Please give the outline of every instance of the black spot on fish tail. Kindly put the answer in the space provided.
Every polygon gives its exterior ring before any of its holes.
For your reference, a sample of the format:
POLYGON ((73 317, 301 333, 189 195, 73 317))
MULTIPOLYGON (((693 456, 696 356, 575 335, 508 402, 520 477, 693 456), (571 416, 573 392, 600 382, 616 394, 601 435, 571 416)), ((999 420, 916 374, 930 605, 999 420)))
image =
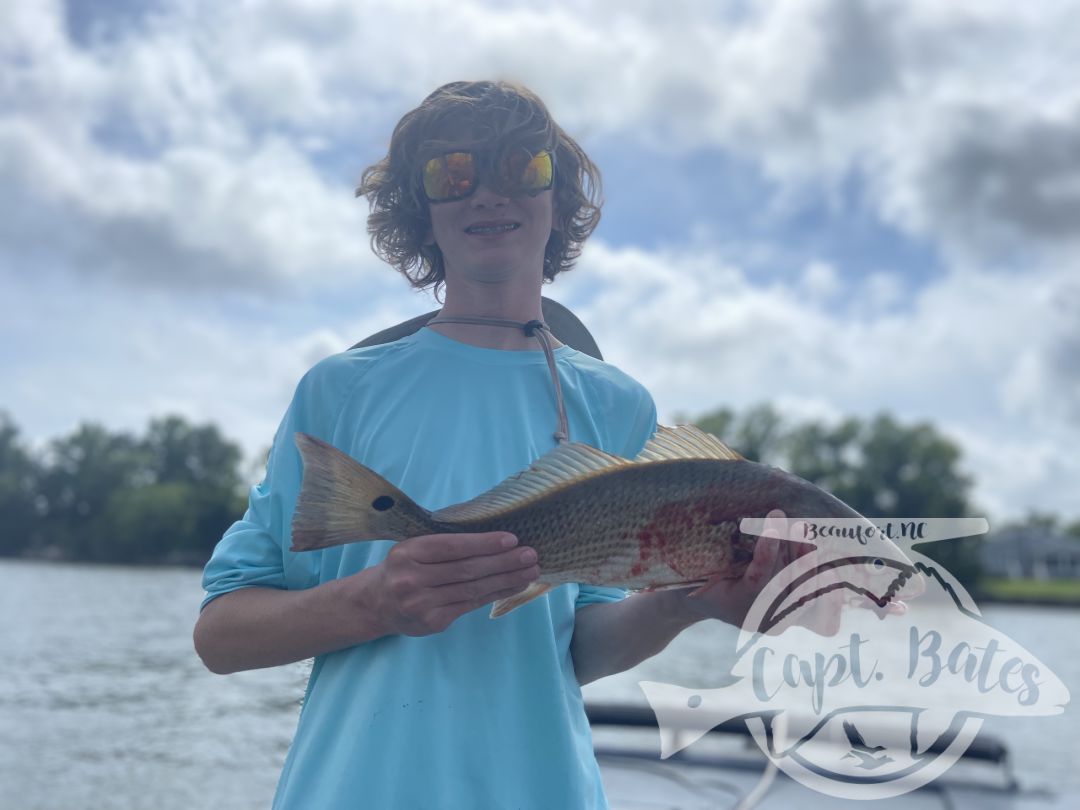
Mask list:
POLYGON ((374 509, 381 512, 386 511, 393 507, 395 503, 393 498, 385 495, 381 495, 374 500, 371 505, 374 509))

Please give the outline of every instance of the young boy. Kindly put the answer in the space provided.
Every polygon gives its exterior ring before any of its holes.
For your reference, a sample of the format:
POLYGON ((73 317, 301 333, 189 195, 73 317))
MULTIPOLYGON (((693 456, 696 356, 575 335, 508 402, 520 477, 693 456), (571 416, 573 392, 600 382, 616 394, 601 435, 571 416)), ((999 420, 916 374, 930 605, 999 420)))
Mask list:
POLYGON ((502 82, 457 82, 439 88, 397 124, 387 157, 367 170, 358 193, 368 196, 373 248, 417 287, 445 289, 445 304, 431 325, 397 341, 331 356, 305 374, 274 440, 265 480, 252 490, 248 513, 226 532, 205 570, 205 605, 195 630, 196 649, 213 672, 230 672, 315 658, 295 737, 278 788, 274 808, 600 808, 606 806, 578 685, 627 668, 660 650, 683 628, 709 614, 738 622, 759 586, 781 562, 776 545, 762 542, 744 579, 693 600, 678 590, 625 597, 618 589, 571 585, 557 588, 497 620, 489 619, 486 604, 521 591, 538 577, 535 553, 504 533, 422 536, 399 543, 369 542, 304 553, 290 553, 289 527, 303 471, 293 434, 303 431, 332 443, 384 476, 430 510, 467 500, 526 467, 567 437, 625 457, 635 457, 656 428, 656 408, 645 388, 617 369, 562 344, 530 321, 541 321, 541 284, 570 268, 599 219, 599 173, 580 147, 554 122, 541 101, 526 88, 502 82))

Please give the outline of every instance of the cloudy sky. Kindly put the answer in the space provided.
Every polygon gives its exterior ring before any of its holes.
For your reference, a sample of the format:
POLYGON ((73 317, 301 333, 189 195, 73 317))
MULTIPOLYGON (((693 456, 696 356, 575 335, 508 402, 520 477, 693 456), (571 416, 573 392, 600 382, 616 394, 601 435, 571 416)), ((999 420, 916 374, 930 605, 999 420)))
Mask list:
POLYGON ((0 403, 31 441, 44 442, 91 418, 115 429, 142 430, 150 417, 174 412, 218 424, 254 457, 269 442, 299 376, 314 362, 385 326, 436 307, 371 255, 364 227, 366 206, 351 195, 362 168, 381 157, 396 120, 441 82, 465 78, 511 78, 532 86, 602 168, 607 199, 603 221, 576 269, 545 291, 582 315, 610 359, 648 385, 663 418, 771 401, 793 420, 891 412, 907 423, 928 419, 961 444, 979 504, 993 520, 1041 508, 1080 518, 1080 50, 1080 2, 967 0, 712 2, 619 0, 538 4, 471 0, 286 0, 227 3, 193 0, 17 0, 0 5, 0 403))

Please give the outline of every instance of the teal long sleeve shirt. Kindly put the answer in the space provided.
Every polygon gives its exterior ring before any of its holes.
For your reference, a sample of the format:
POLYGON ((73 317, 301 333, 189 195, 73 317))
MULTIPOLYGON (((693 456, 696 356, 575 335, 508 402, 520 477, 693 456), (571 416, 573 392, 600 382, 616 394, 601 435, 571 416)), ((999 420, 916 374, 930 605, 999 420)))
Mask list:
MULTIPOLYGON (((577 608, 625 596, 619 589, 564 585, 497 620, 488 619, 488 607, 463 615, 441 633, 423 637, 388 636, 316 658, 273 806, 279 810, 367 808, 390 809, 546 810, 607 807, 569 650, 577 608)), ((303 471, 293 435, 300 430, 330 442, 390 480, 425 508, 436 509, 470 499, 522 469, 555 446, 556 407, 549 371, 542 352, 480 349, 425 329, 394 343, 346 352, 321 361, 303 378, 276 435, 263 482, 252 488, 248 511, 223 536, 204 572, 206 601, 236 589, 255 586, 290 589, 310 588, 380 562, 392 544, 388 541, 366 542, 312 552, 290 553, 289 527, 303 471)), ((637 454, 655 430, 656 409, 644 387, 614 367, 564 346, 555 351, 572 438, 629 458, 637 454)))

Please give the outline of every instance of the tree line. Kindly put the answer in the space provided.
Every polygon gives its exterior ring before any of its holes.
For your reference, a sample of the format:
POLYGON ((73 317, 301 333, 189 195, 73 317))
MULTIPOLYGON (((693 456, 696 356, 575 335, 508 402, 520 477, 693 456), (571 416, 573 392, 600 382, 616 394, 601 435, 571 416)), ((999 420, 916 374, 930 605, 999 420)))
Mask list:
MULTIPOLYGON (((778 466, 825 489, 863 515, 876 519, 928 517, 977 517, 971 499, 973 479, 961 471, 962 454, 960 448, 928 422, 904 425, 885 412, 868 419, 849 417, 832 426, 815 420, 793 425, 786 422, 773 407, 765 403, 738 414, 730 408, 720 408, 697 420, 696 425, 720 438, 747 458, 778 466)), ((978 544, 981 538, 969 538, 925 545, 918 550, 941 564, 967 586, 973 587, 981 575, 978 544)))
MULTIPOLYGON (((36 453, 27 448, 11 418, 0 411, 0 556, 49 556, 66 560, 143 563, 163 562, 204 563, 224 531, 245 510, 246 492, 240 447, 224 437, 214 424, 194 425, 176 414, 152 420, 142 436, 108 430, 97 423, 83 423, 70 435, 54 439, 36 453)), ((885 412, 869 419, 851 417, 832 425, 812 420, 790 425, 770 405, 761 405, 739 413, 724 407, 694 420, 699 427, 714 434, 748 458, 780 466, 825 488, 862 514, 876 518, 953 517, 981 515, 971 502, 972 478, 961 471, 962 456, 958 446, 929 423, 903 424, 885 412)), ((979 577, 978 537, 923 546, 921 550, 971 586, 979 577)), ((1053 521, 1052 517, 1037 515, 1031 521, 1053 521)), ((1080 522, 1068 529, 1080 537, 1080 522)))
POLYGON ((32 452, 20 438, 19 430, 9 416, 0 412, 0 556, 41 556, 78 561, 145 563, 172 562, 203 564, 226 528, 242 514, 245 507, 241 470, 242 451, 213 425, 193 425, 177 415, 152 420, 142 436, 110 431, 98 424, 84 423, 69 435, 51 441, 39 452, 32 452))

